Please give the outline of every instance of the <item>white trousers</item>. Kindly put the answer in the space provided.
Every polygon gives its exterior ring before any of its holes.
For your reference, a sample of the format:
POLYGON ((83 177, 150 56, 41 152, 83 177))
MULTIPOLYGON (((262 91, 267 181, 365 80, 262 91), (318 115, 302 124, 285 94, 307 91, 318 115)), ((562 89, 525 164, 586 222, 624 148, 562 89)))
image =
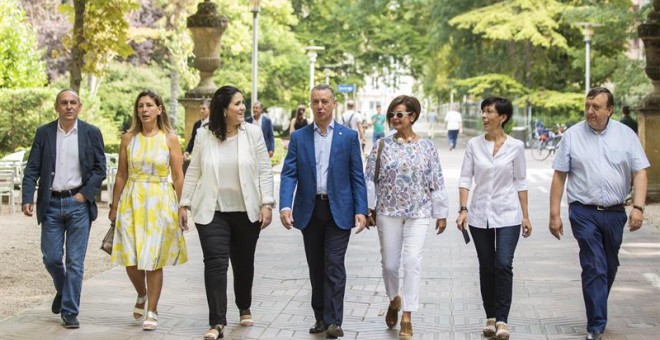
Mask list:
POLYGON ((411 312, 417 311, 418 307, 421 278, 421 269, 425 240, 429 229, 430 219, 426 218, 416 219, 410 219, 402 217, 392 217, 380 215, 377 218, 377 227, 381 249, 383 277, 387 295, 391 301, 398 295, 402 296, 402 311, 411 312), (403 264, 403 277, 402 294, 400 294, 400 270, 403 264))

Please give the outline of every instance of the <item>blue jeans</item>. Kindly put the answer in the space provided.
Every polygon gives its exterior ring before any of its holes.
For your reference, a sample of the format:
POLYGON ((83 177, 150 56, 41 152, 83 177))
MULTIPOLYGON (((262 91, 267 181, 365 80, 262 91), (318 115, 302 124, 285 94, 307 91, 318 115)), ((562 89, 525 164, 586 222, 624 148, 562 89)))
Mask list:
POLYGON ((507 227, 483 229, 470 226, 470 231, 473 238, 479 262, 480 285, 483 304, 487 318, 494 318, 499 322, 508 322, 508 316, 512 300, 513 270, 512 264, 515 250, 520 236, 521 225, 507 227))
POLYGON ((458 135, 460 130, 449 130, 447 131, 448 135, 448 139, 449 145, 451 148, 455 148, 456 147, 458 135))
POLYGON ((78 202, 72 197, 60 198, 51 196, 42 224, 41 249, 45 266, 53 280, 57 293, 62 295, 61 314, 79 315, 80 298, 84 269, 84 263, 88 242, 91 223, 87 201, 83 203, 78 202), (66 268, 62 260, 65 255, 66 268), (67 250, 64 255, 64 246, 67 250))
POLYGON ((385 137, 385 133, 383 132, 374 132, 372 136, 372 140, 374 144, 375 143, 379 140, 378 139, 385 137))
POLYGON ((578 243, 580 249, 579 256, 582 269, 582 287, 587 316, 587 330, 591 332, 595 331, 604 332, 607 321, 607 304, 608 296, 616 275, 619 263, 618 258, 618 253, 623 237, 623 231, 627 218, 625 211, 599 211, 592 207, 587 207, 578 203, 571 203, 569 209, 569 218, 573 234, 578 243))

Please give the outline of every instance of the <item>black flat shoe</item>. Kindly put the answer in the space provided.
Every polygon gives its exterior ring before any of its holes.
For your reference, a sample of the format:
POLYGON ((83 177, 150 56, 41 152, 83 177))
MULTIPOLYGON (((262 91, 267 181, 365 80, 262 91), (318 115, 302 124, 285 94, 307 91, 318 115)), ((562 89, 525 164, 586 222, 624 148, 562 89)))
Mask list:
POLYGON ((315 334, 323 332, 326 330, 326 326, 324 322, 325 321, 317 320, 313 326, 309 329, 309 333, 311 334, 315 334))
POLYGON ((79 328, 80 324, 76 316, 72 314, 62 314, 61 317, 63 321, 63 324, 65 328, 72 329, 79 328))
POLYGON ((59 314, 61 310, 62 295, 57 293, 53 300, 51 308, 52 313, 55 314, 59 314))

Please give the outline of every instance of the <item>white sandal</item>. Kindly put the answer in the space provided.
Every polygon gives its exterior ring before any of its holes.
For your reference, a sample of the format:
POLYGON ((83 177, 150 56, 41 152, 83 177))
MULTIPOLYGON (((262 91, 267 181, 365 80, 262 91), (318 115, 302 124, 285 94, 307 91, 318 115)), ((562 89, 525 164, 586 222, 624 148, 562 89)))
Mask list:
POLYGON ((147 303, 147 295, 143 295, 145 296, 138 296, 135 305, 133 312, 133 316, 135 320, 140 320, 144 317, 147 306, 146 301, 147 303), (143 306, 142 309, 136 306, 140 304, 144 305, 143 306))
POLYGON ((143 323, 142 329, 146 331, 156 330, 156 329, 158 325, 158 314, 157 312, 147 311, 147 314, 144 322, 143 323))

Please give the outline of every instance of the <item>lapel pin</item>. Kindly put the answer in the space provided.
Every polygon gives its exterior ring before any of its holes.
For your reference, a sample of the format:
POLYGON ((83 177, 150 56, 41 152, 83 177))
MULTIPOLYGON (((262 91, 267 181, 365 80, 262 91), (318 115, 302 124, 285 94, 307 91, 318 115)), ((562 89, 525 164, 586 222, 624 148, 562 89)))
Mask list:
POLYGON ((342 135, 342 132, 339 132, 339 135, 342 135))

